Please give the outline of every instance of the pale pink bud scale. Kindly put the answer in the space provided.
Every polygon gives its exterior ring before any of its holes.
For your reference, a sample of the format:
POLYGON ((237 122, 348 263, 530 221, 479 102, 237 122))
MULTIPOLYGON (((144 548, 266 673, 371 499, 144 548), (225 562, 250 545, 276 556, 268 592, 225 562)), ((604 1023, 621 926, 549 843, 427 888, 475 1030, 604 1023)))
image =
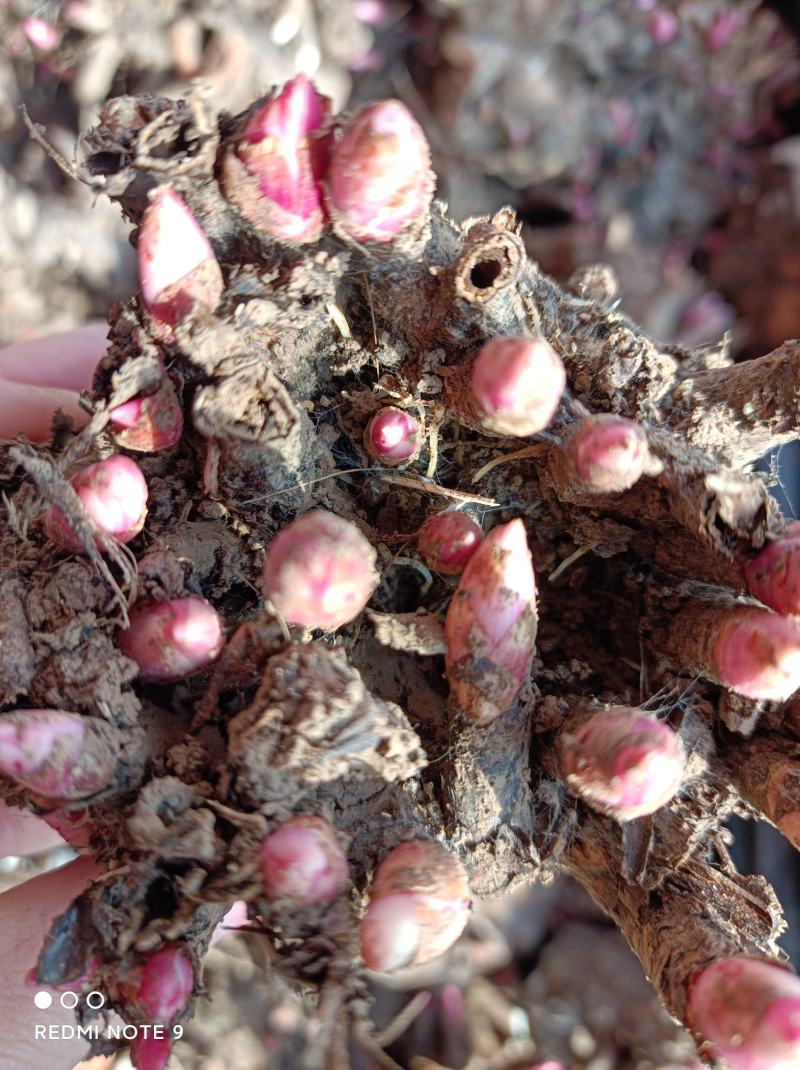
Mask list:
POLYGON ((567 785, 591 806, 623 822, 653 813, 671 800, 680 788, 685 771, 686 757, 682 743, 670 726, 628 708, 597 712, 575 732, 565 736, 562 743, 562 763, 567 785))
POLYGON ((313 241, 319 237, 324 221, 320 181, 327 159, 327 144, 320 134, 329 117, 328 100, 319 95, 307 77, 301 74, 286 84, 281 90, 254 113, 238 142, 225 157, 222 177, 225 194, 254 226, 275 238, 301 243, 313 241))
POLYGON ((494 339, 481 348, 472 371, 471 386, 472 401, 480 424, 488 431, 500 435, 523 437, 537 433, 547 427, 556 412, 566 384, 565 372, 560 358, 545 340, 511 337, 494 339))
POLYGON ((780 701, 788 699, 800 686, 800 627, 793 621, 764 610, 754 609, 731 613, 731 620, 721 625, 714 649, 714 659, 717 676, 723 685, 748 698, 780 701))
POLYGON ((206 667, 216 659, 225 642, 223 621, 215 609, 200 597, 188 596, 168 601, 135 607, 130 614, 130 627, 118 633, 118 644, 121 651, 139 665, 141 679, 148 681, 168 681, 178 679, 206 667))
POLYGON ((370 420, 365 432, 365 444, 368 451, 383 464, 391 466, 404 463, 412 459, 419 451, 421 443, 421 428, 418 420, 411 414, 399 408, 388 406, 378 411, 370 420))
POLYGON ((111 427, 118 444, 127 449, 142 452, 155 452, 170 448, 180 440, 184 425, 183 412, 174 387, 166 376, 157 391, 149 395, 136 397, 111 410, 109 414, 111 427))
MULTIPOLYGON (((70 481, 89 517, 101 531, 123 542, 128 542, 140 532, 145 522, 148 490, 144 475, 136 463, 124 455, 116 455, 82 469, 70 481)), ((78 550, 82 547, 63 515, 57 508, 52 507, 46 515, 45 524, 48 535, 54 541, 68 549, 78 550)))
POLYGON ((189 314, 196 301, 213 310, 222 294, 223 284, 220 269, 208 239, 182 198, 169 188, 156 194, 143 215, 139 229, 137 246, 140 289, 144 304, 156 319, 172 327, 189 314))
POLYGON ((345 123, 333 148, 327 178, 326 199, 331 217, 340 231, 359 242, 391 242, 402 231, 426 216, 433 190, 429 148, 422 129, 405 106, 398 100, 383 100, 364 106, 345 123))
POLYGON ((149 956, 141 968, 141 976, 137 996, 138 1005, 151 1022, 167 1024, 173 1021, 185 1007, 192 993, 194 985, 194 970, 188 958, 177 948, 168 947, 149 956))
POLYGON ((692 979, 689 996, 689 1022, 713 1047, 714 1055, 733 1070, 794 1070, 800 1063, 800 979, 790 971, 768 960, 737 956, 714 961, 692 979))
POLYGON ((573 461, 578 480, 589 490, 599 493, 621 492, 632 487, 642 474, 647 456, 647 441, 643 429, 634 421, 612 414, 596 414, 583 419, 573 436, 567 442, 567 450, 573 461))
POLYGON ((489 721, 515 703, 529 669, 533 653, 536 630, 536 591, 534 574, 523 521, 516 519, 493 530, 480 544, 467 563, 447 612, 445 627, 447 648, 446 669, 451 689, 464 713, 476 721, 489 721))
POLYGON ((800 537, 794 535, 779 539, 769 545, 745 566, 745 574, 749 592, 765 605, 783 615, 800 615, 800 537))
POLYGON ((365 606, 377 582, 375 569, 376 551, 353 523, 319 508, 297 518, 276 535, 268 550, 264 568, 265 591, 277 610, 289 623, 332 630, 355 618, 365 606))
POLYGON ((679 32, 680 24, 678 17, 671 11, 664 9, 657 9, 652 12, 649 22, 649 29, 652 40, 659 45, 666 45, 672 42, 679 32))
POLYGON ((116 763, 113 751, 89 734, 89 726, 96 722, 78 714, 59 710, 34 709, 14 711, 0 716, 0 771, 28 789, 48 798, 69 799, 89 796, 104 788, 108 783, 116 763))
POLYGON ((346 887, 348 879, 347 861, 334 831, 328 823, 317 816, 294 818, 267 836, 261 844, 262 877, 266 896, 271 899, 286 898, 300 905, 328 902, 336 898, 346 887))
POLYGON ((470 898, 466 872, 458 859, 438 843, 431 841, 414 841, 402 844, 389 853, 378 866, 370 891, 370 902, 361 923, 361 953, 366 965, 370 968, 387 972, 409 965, 427 962, 448 950, 461 934, 469 918, 470 898))
POLYGON ((448 510, 429 519, 421 530, 418 541, 418 549, 423 559, 428 567, 444 575, 460 575, 483 539, 482 528, 470 517, 462 511, 448 510))

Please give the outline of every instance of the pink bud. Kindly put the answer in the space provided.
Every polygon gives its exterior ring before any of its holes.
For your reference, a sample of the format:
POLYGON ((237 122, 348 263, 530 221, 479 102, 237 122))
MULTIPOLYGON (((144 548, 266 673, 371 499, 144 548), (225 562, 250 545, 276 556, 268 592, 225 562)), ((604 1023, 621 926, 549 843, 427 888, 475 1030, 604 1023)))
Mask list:
POLYGON ((717 51, 722 50, 744 26, 747 20, 746 14, 733 8, 718 12, 706 31, 705 40, 710 50, 717 51))
POLYGON ((262 873, 265 892, 269 899, 287 898, 297 905, 307 905, 331 901, 341 894, 348 882, 348 867, 346 858, 334 831, 326 821, 314 816, 301 816, 290 820, 265 838, 261 846, 262 873))
POLYGON ((464 569, 446 615, 445 634, 447 645, 446 670, 451 689, 463 713, 477 722, 488 722, 513 705, 527 676, 533 654, 537 620, 535 580, 523 521, 517 519, 496 528, 480 543, 464 569))
POLYGON ((111 779, 117 762, 118 752, 112 729, 100 720, 61 710, 33 709, 14 711, 0 716, 0 771, 24 787, 49 799, 80 799, 94 794, 106 787, 111 779))
POLYGON ((681 741, 669 726, 627 707, 613 707, 608 711, 600 711, 588 719, 575 733, 565 734, 562 740, 562 763, 566 782, 571 789, 593 807, 621 821, 625 821, 653 813, 671 800, 681 786, 687 758, 681 741))
POLYGON ((800 979, 776 962, 742 956, 718 959, 691 980, 688 1009, 689 1021, 712 1045, 715 1058, 722 1060, 733 1070, 795 1070, 800 1063, 800 979))
POLYGON ((132 1041, 130 1047, 130 1056, 133 1067, 137 1070, 164 1070, 169 1060, 171 1047, 170 1040, 167 1036, 159 1036, 142 1034, 136 1036, 132 1041))
POLYGON ((143 214, 138 233, 138 259, 140 287, 144 304, 157 321, 173 326, 188 316, 195 302, 213 310, 219 302, 223 289, 222 275, 213 251, 203 230, 183 200, 169 188, 156 194, 143 214))
POLYGON ((136 1001, 141 1010, 152 1023, 169 1024, 183 1011, 192 993, 195 979, 191 962, 178 948, 167 947, 147 957, 142 967, 136 1001))
POLYGON ((420 533, 418 540, 418 550, 428 567, 444 575, 460 575, 482 540, 483 534, 481 527, 463 511, 447 510, 432 517, 426 522, 420 533))
MULTIPOLYGON (((148 494, 147 482, 139 466, 125 455, 116 455, 84 468, 71 479, 71 484, 89 517, 102 532, 123 542, 128 542, 142 530, 147 513, 146 505, 148 494)), ((57 507, 51 507, 45 517, 45 528, 49 538, 64 548, 80 552, 82 545, 57 507)))
POLYGON ((118 633, 118 645, 121 651, 139 665, 141 679, 147 681, 168 681, 180 679, 206 667, 214 661, 224 646, 225 638, 223 620, 214 608, 199 596, 187 596, 168 601, 135 607, 130 614, 130 627, 118 633))
POLYGON ((414 841, 397 846, 379 865, 370 890, 370 902, 361 924, 361 953, 367 968, 388 972, 410 965, 424 963, 444 953, 460 936, 469 918, 470 896, 466 874, 461 863, 442 846, 432 841, 414 841))
POLYGON ((61 33, 57 28, 41 18, 33 16, 23 20, 22 27, 24 33, 31 45, 43 52, 53 50, 60 43, 61 33))
POLYGON ((769 545, 745 566, 745 575, 749 592, 765 605, 783 615, 800 615, 800 536, 795 535, 779 539, 769 545))
POLYGON ((251 224, 275 238, 301 243, 314 242, 320 235, 324 221, 320 180, 326 163, 327 143, 319 134, 329 117, 329 101, 318 94, 308 78, 301 74, 286 84, 279 92, 256 111, 235 146, 229 150, 223 161, 222 181, 224 193, 251 224))
POLYGON ((399 408, 388 406, 380 410, 372 417, 365 431, 365 446, 369 453, 385 465, 392 466, 404 463, 412 459, 420 450, 422 431, 418 420, 414 416, 399 408))
POLYGON ((727 621, 720 629, 714 648, 714 657, 717 676, 723 685, 747 698, 784 701, 800 687, 800 627, 795 623, 765 610, 743 609, 731 613, 727 621))
POLYGON ((433 178, 430 166, 430 151, 422 129, 405 106, 397 100, 382 100, 362 107, 344 125, 334 146, 327 179, 326 200, 330 215, 340 231, 358 242, 391 242, 403 230, 427 214, 433 191, 433 178))
POLYGON ((155 452, 170 448, 180 440, 184 423, 183 412, 174 387, 170 380, 165 377, 157 391, 153 394, 137 397, 111 410, 109 414, 111 424, 117 443, 124 448, 141 452, 155 452))
POLYGON ((493 434, 523 437, 540 432, 550 423, 558 407, 566 382, 565 372, 560 358, 545 340, 514 337, 493 339, 481 348, 472 373, 471 386, 472 398, 481 425, 493 434))
POLYGON ((657 9, 652 12, 649 22, 649 29, 652 40, 659 45, 666 45, 673 41, 680 29, 680 21, 673 12, 663 9, 657 9))
POLYGON ((584 417, 576 431, 567 441, 565 449, 573 464, 578 478, 586 490, 599 493, 621 492, 630 488, 641 477, 648 454, 646 437, 642 428, 634 421, 612 414, 598 414, 584 417))
POLYGON ((325 510, 317 509, 295 519, 274 538, 268 550, 264 568, 265 591, 278 612, 291 624, 332 630, 354 619, 364 607, 376 585, 378 577, 375 570, 376 552, 354 524, 325 510))

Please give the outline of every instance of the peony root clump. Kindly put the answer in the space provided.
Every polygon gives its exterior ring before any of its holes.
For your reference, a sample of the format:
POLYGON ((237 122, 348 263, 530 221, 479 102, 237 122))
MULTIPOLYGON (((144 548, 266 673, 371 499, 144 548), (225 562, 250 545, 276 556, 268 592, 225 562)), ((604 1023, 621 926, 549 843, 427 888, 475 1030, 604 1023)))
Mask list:
POLYGON ((716 351, 660 347, 614 306, 563 290, 527 259, 512 211, 456 224, 433 198, 429 151, 418 125, 397 100, 338 116, 302 75, 234 117, 197 98, 122 97, 108 103, 86 141, 85 175, 134 222, 141 289, 109 314, 109 348, 96 373, 84 430, 61 424, 49 450, 18 442, 0 447, 7 520, 0 537, 0 789, 9 804, 31 808, 96 856, 100 875, 55 923, 36 963, 37 984, 101 989, 110 1001, 82 1018, 99 1022, 111 1009, 132 1025, 165 1025, 167 1037, 142 1034, 131 1047, 138 1070, 164 1067, 175 1032, 204 998, 201 960, 216 925, 234 900, 246 901, 251 924, 283 978, 319 992, 319 1017, 297 1056, 301 1068, 346 1067, 348 1042, 371 1043, 364 1017, 365 970, 392 971, 445 954, 468 924, 471 901, 569 871, 620 926, 670 1012, 690 1027, 705 1055, 740 1070, 792 1064, 798 1058, 798 985, 776 950, 783 918, 767 883, 720 866, 718 829, 731 812, 757 812, 800 845, 796 535, 748 464, 766 448, 798 433, 772 412, 795 410, 800 346, 735 367, 716 351), (748 994, 736 1019, 726 995, 736 976, 748 994))

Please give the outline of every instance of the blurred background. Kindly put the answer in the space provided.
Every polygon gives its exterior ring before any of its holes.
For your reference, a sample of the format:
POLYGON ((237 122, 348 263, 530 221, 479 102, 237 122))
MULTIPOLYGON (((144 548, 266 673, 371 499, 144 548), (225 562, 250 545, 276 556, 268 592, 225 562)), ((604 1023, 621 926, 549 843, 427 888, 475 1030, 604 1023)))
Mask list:
MULTIPOLYGON (((530 256, 562 283, 581 265, 603 261, 617 273, 620 306, 664 344, 729 346, 738 360, 762 354, 800 333, 800 4, 795 0, 762 4, 749 0, 345 0, 0 0, 0 344, 61 330, 105 315, 110 302, 135 288, 134 258, 119 211, 64 174, 27 134, 20 104, 69 163, 81 163, 80 133, 94 124, 103 101, 120 94, 180 95, 197 80, 218 108, 234 111, 299 71, 309 74, 338 110, 386 95, 401 98, 416 115, 432 144, 439 195, 458 219, 515 206, 530 256)), ((400 1066, 415 1070, 522 1070, 552 1059, 545 1070, 686 1070, 698 1066, 690 1040, 665 1016, 623 940, 572 884, 562 881, 484 907, 459 945, 440 963, 376 987, 375 1020, 392 1031, 388 1059, 355 1044, 352 1064, 359 1070, 400 1066)), ((174 1070, 285 1070, 297 1066, 297 1044, 309 1007, 271 978, 266 953, 256 937, 235 935, 211 951, 206 971, 211 995, 173 1056, 174 1070)), ((764 873, 776 888, 790 924, 783 946, 800 965, 800 871, 796 856, 774 829, 739 820, 732 828, 731 853, 742 870, 764 873)), ((800 511, 800 466, 793 446, 760 466, 787 513, 800 511)), ((5 888, 65 859, 66 849, 48 856, 0 861, 0 885, 5 888)), ((121 1054, 114 1070, 131 1066, 121 1054)))

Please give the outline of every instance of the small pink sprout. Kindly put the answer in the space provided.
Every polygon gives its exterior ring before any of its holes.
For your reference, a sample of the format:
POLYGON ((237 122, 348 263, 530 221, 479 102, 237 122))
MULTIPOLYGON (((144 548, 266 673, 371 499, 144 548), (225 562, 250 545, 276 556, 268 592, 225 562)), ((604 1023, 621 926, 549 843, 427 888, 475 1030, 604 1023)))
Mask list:
POLYGON ((432 570, 444 575, 460 575, 483 539, 483 532, 480 526, 464 512, 453 510, 448 510, 431 517, 423 526, 418 539, 418 550, 426 565, 432 570))
POLYGON ((765 605, 783 615, 800 615, 800 536, 794 535, 779 539, 770 544, 744 567, 748 591, 765 605))
POLYGON ((169 1060, 171 1044, 168 1036, 147 1035, 143 1033, 133 1039, 130 1046, 130 1056, 133 1067, 137 1070, 164 1070, 169 1060))
POLYGON ((445 661, 450 688, 462 712, 475 721, 487 723, 514 705, 527 676, 533 654, 537 620, 535 579, 524 524, 517 519, 496 528, 480 543, 465 567, 447 613, 445 624, 447 651, 445 661))
POLYGON ((432 841, 414 841, 402 844, 387 855, 378 866, 370 891, 370 902, 361 923, 361 955, 368 969, 388 972, 429 961, 447 951, 461 934, 469 918, 470 896, 466 874, 460 862, 442 846, 432 841))
POLYGON ((103 736, 104 722, 61 710, 32 709, 14 711, 0 716, 0 771, 24 787, 48 799, 81 799, 94 794, 106 787, 111 779, 116 765, 115 751, 103 736))
POLYGON ((681 741, 669 726, 630 708, 613 706, 609 711, 597 712, 575 732, 565 736, 562 745, 562 763, 567 786, 594 808, 621 821, 627 821, 653 813, 671 800, 680 788, 685 771, 686 755, 681 741))
POLYGON ((308 78, 301 73, 255 111, 241 137, 224 159, 222 179, 225 194, 252 225, 275 238, 298 243, 313 242, 320 236, 325 220, 320 182, 327 159, 327 140, 320 135, 329 118, 329 101, 318 93, 308 78))
POLYGON ((84 823, 88 812, 84 809, 71 810, 67 809, 55 809, 41 815, 43 821, 56 831, 67 844, 77 851, 87 848, 89 843, 89 835, 84 823))
POLYGON ((325 510, 317 509, 296 518, 274 538, 268 550, 264 568, 265 591, 277 611, 291 624, 332 630, 354 619, 362 611, 377 583, 375 550, 354 524, 325 510))
POLYGON ((800 978, 777 962, 740 955, 717 960, 695 975, 690 984, 688 1007, 689 1023, 712 1045, 715 1058, 721 1060, 733 1070, 795 1070, 800 1063, 800 978))
POLYGON ((156 682, 177 680, 206 667, 214 661, 224 646, 225 638, 223 620, 210 604, 198 596, 188 596, 167 601, 134 607, 130 614, 130 627, 117 633, 120 651, 138 664, 142 680, 156 682))
POLYGON ((348 866, 346 858, 335 832, 327 822, 316 816, 300 816, 292 819, 267 836, 261 844, 261 861, 263 882, 267 899, 285 898, 301 906, 331 901, 341 894, 348 882, 348 866))
POLYGON ((170 189, 163 189, 154 196, 144 213, 139 227, 137 248, 140 288, 144 304, 155 319, 173 327, 190 314, 195 302, 213 310, 219 302, 223 289, 222 275, 211 245, 196 219, 180 196, 170 189))
POLYGON ((718 679, 723 685, 747 698, 784 701, 800 687, 800 627, 793 621, 765 610, 744 608, 730 613, 727 621, 720 627, 714 648, 714 660, 718 679))
POLYGON ((391 242, 404 230, 427 213, 433 190, 429 148, 422 129, 406 107, 398 100, 383 100, 365 106, 355 113, 344 125, 334 145, 327 178, 326 199, 330 215, 340 231, 358 242, 391 242))
POLYGON ((124 448, 140 452, 156 452, 173 447, 180 439, 184 424, 183 411, 172 383, 166 376, 157 390, 152 394, 136 397, 112 409, 109 414, 111 426, 117 443, 124 448))
POLYGON ((652 13, 649 20, 649 30, 652 40, 658 45, 662 46, 671 43, 679 33, 680 27, 680 22, 677 16, 671 11, 661 8, 656 8, 652 13))
POLYGON ((718 51, 726 47, 733 38, 745 25, 747 21, 747 17, 745 13, 732 7, 718 12, 707 29, 705 35, 705 40, 709 50, 718 51))
MULTIPOLYGON (((89 517, 102 532, 123 542, 128 542, 141 531, 146 517, 148 490, 144 475, 136 462, 123 455, 116 455, 82 469, 71 480, 71 484, 89 517)), ((83 547, 61 512, 53 505, 45 515, 45 529, 50 539, 66 549, 78 551, 83 547)))
POLYGON ((32 16, 23 20, 22 27, 24 33, 30 44, 42 52, 52 51, 60 43, 61 33, 55 26, 38 17, 32 16))
POLYGON ((168 947, 148 956, 142 967, 136 999, 138 1006, 151 1022, 168 1025, 183 1011, 192 993, 195 981, 193 966, 187 956, 178 948, 168 947))
POLYGON ((367 451, 384 465, 393 466, 408 462, 419 452, 422 435, 422 429, 419 422, 414 416, 402 409, 390 405, 379 410, 370 420, 365 432, 365 444, 367 451))
POLYGON ((566 384, 566 377, 562 362, 550 345, 542 338, 509 337, 494 339, 481 348, 473 369, 471 383, 472 400, 481 426, 492 434, 524 437, 542 431, 551 421, 557 409, 566 384))
POLYGON ((647 440, 643 429, 634 421, 612 414, 595 414, 584 418, 571 438, 567 440, 566 450, 572 461, 579 480, 587 490, 599 493, 623 492, 635 484, 642 474, 648 457, 647 440))

